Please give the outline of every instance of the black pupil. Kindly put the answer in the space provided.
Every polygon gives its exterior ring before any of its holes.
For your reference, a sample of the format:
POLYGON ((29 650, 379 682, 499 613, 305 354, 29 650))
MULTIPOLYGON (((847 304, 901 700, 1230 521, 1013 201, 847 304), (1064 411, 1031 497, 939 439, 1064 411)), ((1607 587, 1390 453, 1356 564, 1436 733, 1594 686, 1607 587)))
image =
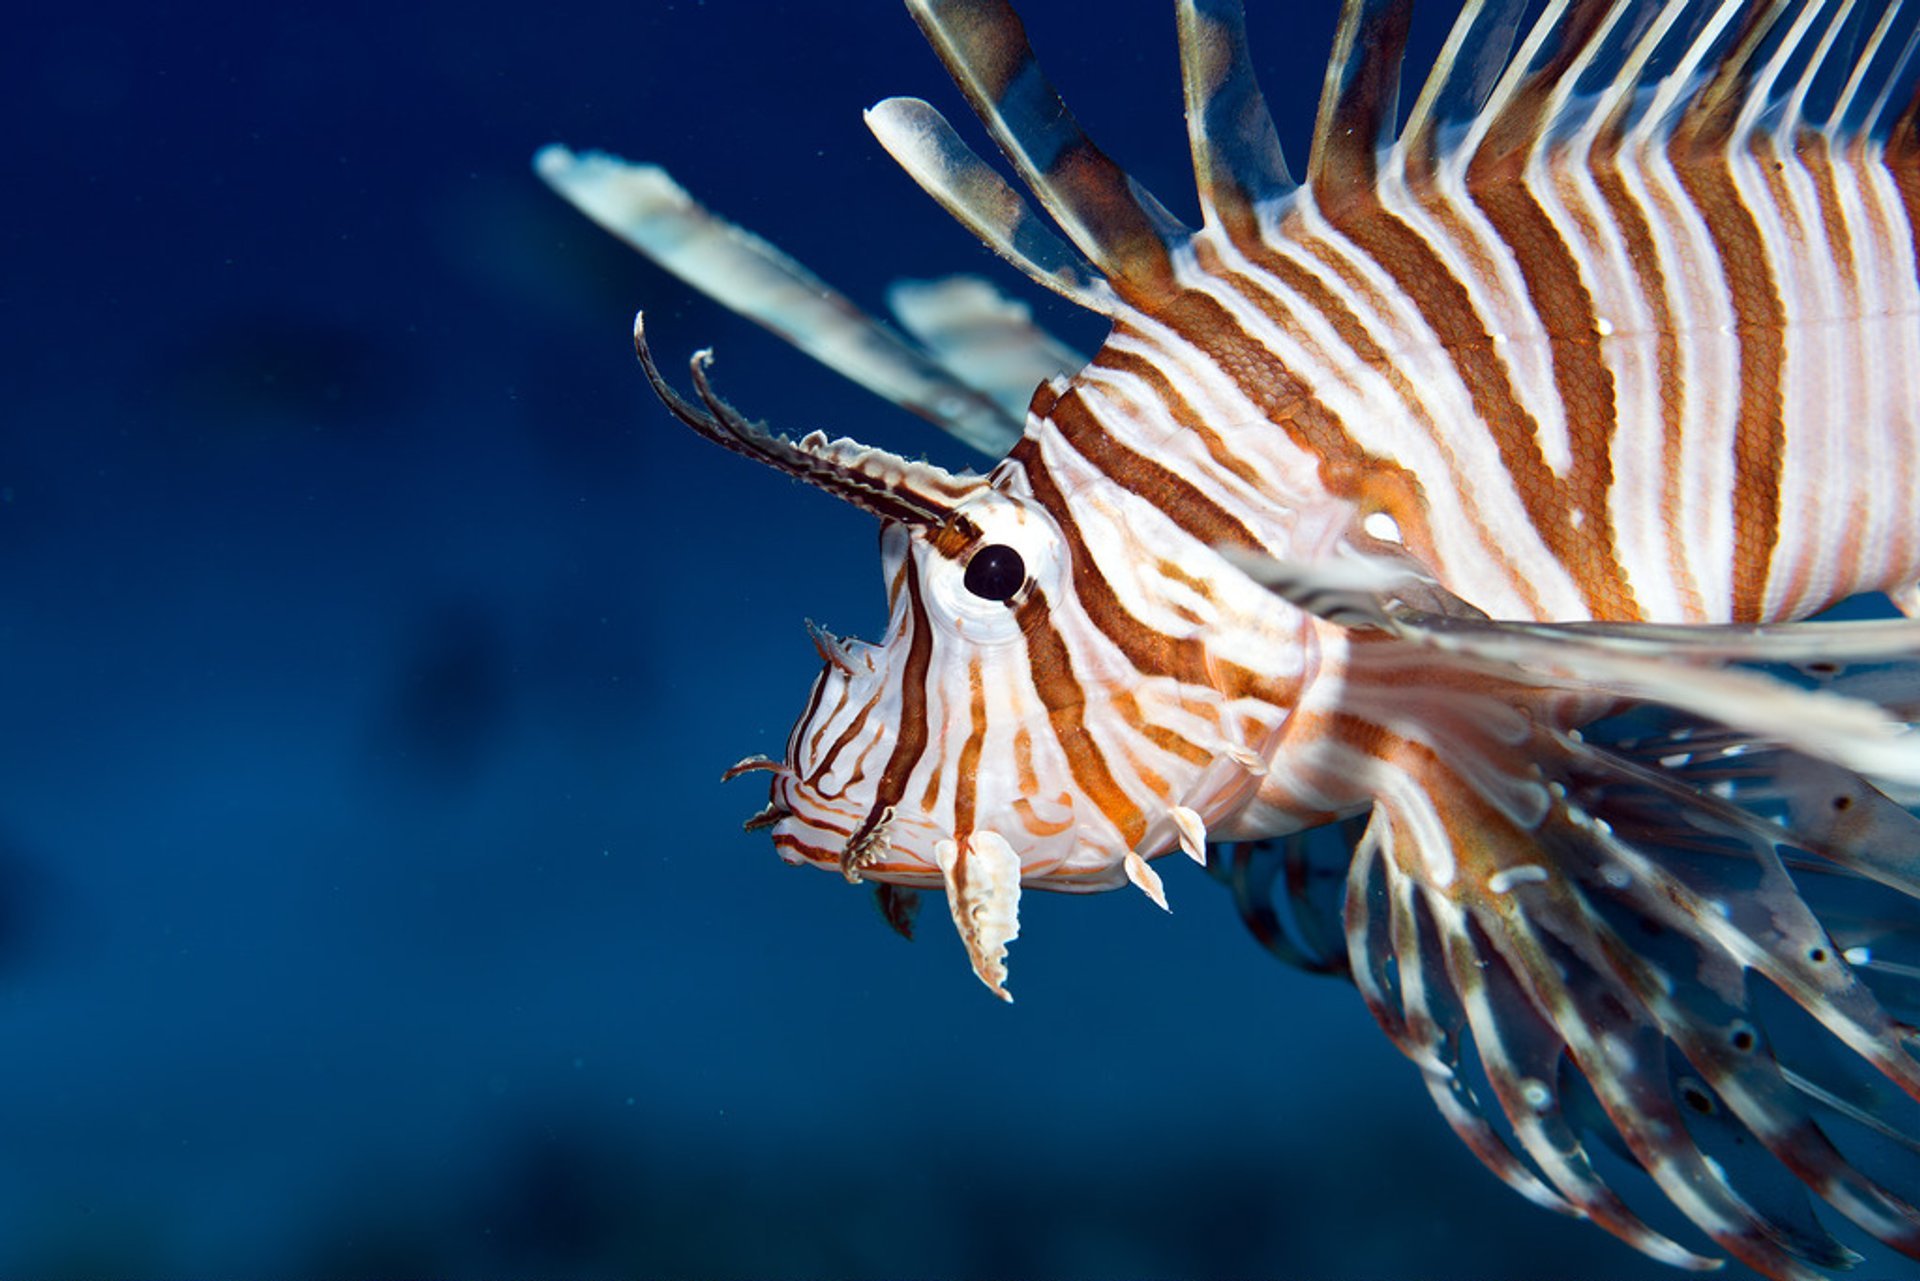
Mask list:
POLYGON ((976 552, 965 567, 964 585, 969 592, 984 599, 1006 602, 1010 600, 1025 583, 1026 573, 1023 561, 1017 551, 1007 545, 988 545, 976 552))

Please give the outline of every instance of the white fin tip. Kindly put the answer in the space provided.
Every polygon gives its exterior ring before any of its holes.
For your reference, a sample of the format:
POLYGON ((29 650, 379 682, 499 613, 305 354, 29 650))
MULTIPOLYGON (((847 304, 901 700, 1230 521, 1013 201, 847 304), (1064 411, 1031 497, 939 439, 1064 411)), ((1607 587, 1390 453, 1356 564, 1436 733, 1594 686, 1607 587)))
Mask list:
POLYGON ((1505 894, 1522 884, 1546 882, 1550 876, 1545 868, 1537 864, 1522 864, 1497 871, 1488 878, 1487 887, 1493 894, 1505 894))
POLYGON ((1161 878, 1137 852, 1130 851, 1125 857, 1124 869, 1131 883, 1141 890, 1163 911, 1170 911, 1161 878))
POLYGON ((1180 848, 1196 863, 1204 867, 1207 862, 1206 842, 1208 837, 1202 816, 1194 810, 1185 806, 1174 806, 1168 813, 1178 833, 1180 848))

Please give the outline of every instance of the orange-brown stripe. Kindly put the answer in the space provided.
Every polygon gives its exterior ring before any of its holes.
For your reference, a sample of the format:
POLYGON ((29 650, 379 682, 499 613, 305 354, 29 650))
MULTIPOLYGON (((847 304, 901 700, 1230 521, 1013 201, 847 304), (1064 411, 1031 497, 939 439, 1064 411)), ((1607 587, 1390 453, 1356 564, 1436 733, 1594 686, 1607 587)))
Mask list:
POLYGON ((918 575, 911 556, 905 562, 904 586, 909 608, 909 640, 901 682, 901 714, 896 726, 896 741, 877 785, 872 809, 849 842, 850 847, 868 834, 901 799, 913 771, 925 749, 928 736, 927 716, 927 686, 931 656, 931 626, 922 600, 918 575))
POLYGON ((1146 739, 1164 752, 1197 766, 1210 765, 1214 754, 1205 747, 1191 741, 1170 728, 1148 722, 1141 711, 1137 699, 1129 692, 1122 690, 1110 696, 1112 703, 1121 716, 1146 739))
POLYGON ((805 781, 819 791, 821 781, 831 770, 840 752, 858 735, 865 725, 869 714, 878 701, 877 697, 863 705, 847 726, 837 737, 829 749, 820 757, 805 781))
POLYGON ((962 748, 955 777, 954 822, 957 839, 965 839, 974 829, 977 770, 986 732, 987 720, 981 666, 975 658, 968 663, 970 722, 969 735, 962 748))
POLYGON ((1050 607, 1041 593, 1035 593, 1017 607, 1016 614, 1026 641, 1031 677, 1040 701, 1048 710, 1051 727, 1081 794, 1087 797, 1115 826, 1129 845, 1136 844, 1145 833, 1146 822, 1139 809, 1117 784, 1100 750, 1085 727, 1085 695, 1073 671, 1069 651, 1047 617, 1050 607))
MULTIPOLYGON (((1521 402, 1466 289, 1421 234, 1383 208, 1374 194, 1327 209, 1331 222, 1399 283, 1453 362, 1479 419, 1486 425, 1529 518, 1550 551, 1575 573, 1590 610, 1602 615, 1630 597, 1624 578, 1599 530, 1569 520, 1575 496, 1566 493, 1540 451, 1538 426, 1521 402)), ((1432 196, 1428 207, 1436 220, 1449 225, 1462 247, 1473 243, 1444 199, 1432 196)), ((1492 275, 1492 263, 1476 262, 1474 268, 1492 275)))
MULTIPOLYGON (((1631 619, 1641 615, 1621 567, 1608 499, 1612 481, 1612 445, 1619 421, 1614 377, 1602 356, 1597 313, 1573 253, 1524 180, 1525 153, 1516 151, 1484 161, 1477 157, 1468 178, 1472 198, 1514 256, 1533 312, 1548 334, 1551 371, 1567 423, 1572 464, 1567 480, 1540 473, 1561 520, 1581 519, 1576 533, 1555 549, 1581 587, 1596 618, 1631 619)), ((1512 451, 1531 460, 1532 451, 1512 451)), ((1532 502, 1528 513, 1540 524, 1532 502)))
MULTIPOLYGON (((1140 621, 1128 611, 1100 570, 1098 562, 1068 513, 1067 499, 1036 449, 1025 462, 1027 478, 1037 502, 1053 514, 1068 546, 1075 600, 1096 628, 1114 644, 1142 675, 1164 675, 1190 685, 1219 688, 1230 697, 1251 695, 1282 707, 1298 694, 1297 684, 1276 682, 1255 671, 1209 657, 1203 641, 1172 637, 1140 621)), ((1159 504, 1163 511, 1196 538, 1208 544, 1226 541, 1215 527, 1202 522, 1203 534, 1183 524, 1181 508, 1159 504)), ((1120 485, 1138 492, 1125 474, 1112 477, 1120 485)), ((1233 524, 1248 541, 1239 545, 1252 546, 1251 535, 1233 524)))
POLYGON ((1669 553, 1669 567, 1690 617, 1705 618, 1709 613, 1686 552, 1691 543, 1683 516, 1683 418, 1687 395, 1681 381, 1679 343, 1658 248, 1646 212, 1627 188, 1619 170, 1619 136, 1605 137, 1596 147, 1589 171, 1626 247, 1625 259, 1636 272, 1639 294, 1648 308, 1654 340, 1662 434, 1661 514, 1669 553))
POLYGON ((1770 565, 1779 532, 1780 473, 1784 450, 1782 375, 1784 368, 1784 311, 1768 262, 1765 239, 1736 186, 1723 140, 1695 132, 1684 123, 1668 146, 1674 170, 1716 244, 1732 300, 1739 353, 1739 405, 1734 448, 1735 462, 1732 585, 1732 617, 1736 622, 1758 622, 1763 608, 1770 565))

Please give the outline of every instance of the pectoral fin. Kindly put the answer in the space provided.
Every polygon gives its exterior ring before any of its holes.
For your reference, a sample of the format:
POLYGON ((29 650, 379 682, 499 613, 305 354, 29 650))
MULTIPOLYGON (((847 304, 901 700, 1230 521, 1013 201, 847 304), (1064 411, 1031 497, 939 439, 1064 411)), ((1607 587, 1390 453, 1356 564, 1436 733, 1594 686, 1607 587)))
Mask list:
POLYGON ((1883 1098, 1889 1089, 1920 1098, 1920 1065, 1896 1008, 1905 989, 1874 968, 1876 953, 1912 945, 1911 900, 1896 876, 1879 885, 1853 872, 1838 835, 1819 829, 1795 830, 1743 808, 1802 759, 1761 744, 1718 763, 1664 747, 1648 758, 1638 740, 1609 749, 1587 739, 1543 730, 1512 753, 1550 778, 1553 804, 1536 823, 1517 823, 1448 757, 1411 742, 1389 758, 1404 786, 1382 800, 1355 852, 1347 893, 1351 972, 1386 1031, 1422 1067, 1440 1111, 1490 1168, 1533 1199, 1587 1216, 1651 1255, 1691 1268, 1704 1262, 1635 1217, 1588 1158, 1565 1090, 1590 1090, 1618 1139, 1673 1203, 1728 1251, 1770 1276, 1812 1276, 1800 1263, 1843 1268, 1852 1254, 1819 1224, 1800 1189, 1777 1176, 1781 1165, 1865 1230, 1905 1253, 1920 1249, 1920 1212, 1882 1184, 1825 1097, 1883 1098), (1460 1069, 1476 1057, 1512 1139, 1502 1137, 1460 1069), (1809 1018, 1786 1018, 1761 990, 1799 1006, 1809 1018))

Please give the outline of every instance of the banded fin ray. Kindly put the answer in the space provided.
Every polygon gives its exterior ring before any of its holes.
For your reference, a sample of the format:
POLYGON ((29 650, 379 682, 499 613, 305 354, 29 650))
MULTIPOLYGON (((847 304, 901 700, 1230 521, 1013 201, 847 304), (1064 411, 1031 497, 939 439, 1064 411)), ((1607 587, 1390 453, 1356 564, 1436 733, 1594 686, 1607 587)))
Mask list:
POLYGON ((1189 143, 1200 200, 1206 217, 1232 225, 1240 234, 1251 234, 1258 207, 1283 199, 1296 189, 1254 69, 1247 41, 1244 9, 1239 0, 1178 0, 1177 17, 1189 143))
POLYGON ((1491 621, 1399 563, 1364 559, 1295 566, 1223 547, 1226 558, 1293 604, 1343 626, 1383 631, 1431 650, 1459 668, 1522 687, 1663 704, 1772 740, 1880 780, 1920 788, 1920 733, 1873 703, 1832 691, 1804 690, 1735 664, 1743 662, 1862 661, 1920 657, 1920 623, 1905 619, 1858 622, 1806 622, 1760 625, 1553 624, 1491 621))
MULTIPOLYGON (((1920 41, 1920 16, 1903 4, 1889 5, 1871 31, 1854 60, 1850 75, 1830 118, 1831 128, 1843 135, 1868 135, 1878 132, 1888 118, 1894 90, 1907 83, 1920 41)), ((1920 105, 1919 95, 1901 116, 1906 128, 1895 127, 1911 141, 1913 106, 1920 105)))
POLYGON ((922 99, 899 97, 884 100, 865 112, 866 123, 882 146, 922 189, 993 251, 1034 281, 1088 310, 1103 314, 1112 310, 1106 279, 1074 248, 1068 245, 1003 177, 968 147, 944 116, 922 99))
POLYGON ((1415 157, 1420 171, 1430 170, 1439 157, 1441 128, 1477 113, 1486 102, 1504 68, 1518 31, 1526 0, 1468 0, 1457 17, 1400 134, 1396 147, 1404 156, 1415 157))
POLYGON ((1345 880, 1344 868, 1368 821, 1364 814, 1276 838, 1230 843, 1213 849, 1206 869, 1231 892, 1244 925, 1259 944, 1281 962, 1310 973, 1348 976, 1348 962, 1340 919, 1345 880))
POLYGON ((764 327, 829 368, 887 400, 922 417, 979 452, 998 458, 1019 439, 1024 411, 1009 412, 999 401, 878 321, 771 244, 704 209, 662 169, 595 152, 578 155, 557 144, 539 151, 535 170, 555 190, 600 225, 700 291, 764 327))
MULTIPOLYGON (((1411 0, 1345 0, 1317 116, 1304 184, 1323 207, 1373 195, 1387 160, 1416 185, 1447 168, 1501 181, 1504 161, 1523 161, 1580 132, 1618 146, 1632 132, 1640 146, 1658 145, 1683 132, 1712 139, 1715 148, 1792 148, 1801 134, 1821 134, 1834 144, 1920 132, 1898 124, 1890 95, 1920 58, 1920 20, 1895 4, 1862 40, 1863 12, 1850 0, 1706 0, 1662 6, 1625 0, 1552 0, 1525 30, 1526 0, 1467 0, 1402 126, 1400 88, 1411 0), (1815 84, 1845 78, 1835 102, 1823 103, 1815 84)), ((888 99, 869 111, 869 125, 908 173, 974 234, 1039 283, 1098 313, 1113 312, 1104 291, 1110 282, 1140 306, 1171 287, 1168 255, 1193 234, 1092 142, 1039 69, 1022 26, 1005 0, 910 0, 909 7, 979 118, 1072 246, 1060 242, 1019 194, 967 147, 937 110, 916 99, 888 99)), ((1189 140, 1203 213, 1233 239, 1257 240, 1260 218, 1285 219, 1296 190, 1252 67, 1241 0, 1179 0, 1177 7, 1189 140)))
POLYGON ((1315 165, 1316 193, 1323 200, 1371 165, 1356 141, 1369 130, 1405 161, 1407 175, 1418 181, 1443 167, 1487 169, 1500 158, 1549 148, 1582 131, 1617 142, 1632 133, 1644 144, 1660 144, 1682 133, 1716 151, 1767 148, 1790 153, 1802 135, 1817 135, 1839 145, 1906 133, 1895 115, 1918 99, 1893 100, 1920 60, 1920 14, 1899 3, 1875 17, 1853 0, 1710 0, 1665 6, 1607 0, 1552 0, 1521 39, 1522 0, 1474 0, 1464 5, 1398 137, 1389 137, 1401 49, 1392 0, 1349 0, 1343 11, 1340 59, 1331 67, 1315 147, 1331 146, 1328 163, 1315 165))
POLYGON ((1039 67, 1020 20, 1006 0, 909 0, 909 10, 996 143, 1070 240, 1118 288, 1151 291, 1166 287, 1171 278, 1170 250, 1192 233, 1177 218, 1091 141, 1039 67))
POLYGON ((1087 358, 1035 325, 1028 304, 1005 296, 984 278, 962 275, 930 281, 900 280, 887 288, 889 310, 932 359, 967 386, 987 395, 1015 422, 1023 418, 1036 388, 1054 378, 1070 377, 1087 363, 1087 358))
MULTIPOLYGON (((1372 681, 1347 711, 1381 727, 1373 815, 1353 849, 1346 896, 1347 970, 1387 1033, 1422 1069, 1440 1112, 1495 1174, 1538 1203, 1583 1214, 1652 1256, 1693 1268, 1708 1262, 1631 1213, 1588 1160, 1570 1098, 1591 1089, 1603 1126, 1692 1221, 1732 1254, 1771 1276, 1808 1278, 1856 1259, 1811 1213, 1807 1190, 1889 1246, 1920 1257, 1920 1212, 1880 1182, 1886 1152, 1920 1155, 1914 1135, 1877 1118, 1900 1117, 1919 1134, 1920 953, 1920 822, 1868 775, 1914 788, 1920 696, 1920 625, 1909 620, 1704 627, 1494 623, 1462 605, 1450 616, 1406 603, 1439 590, 1387 562, 1287 568, 1241 556, 1239 563, 1290 601, 1373 640, 1354 650, 1406 679, 1372 681), (1567 689, 1617 696, 1627 709, 1579 733, 1512 716, 1512 700, 1564 675, 1567 689), (1490 1112, 1463 1073, 1470 1057, 1493 1089, 1490 1112), (1812 664, 1802 682, 1744 664, 1812 664)), ((1276 875, 1258 864, 1284 858, 1293 917, 1313 917, 1297 854, 1271 848, 1235 857, 1243 916, 1276 915, 1276 875)))
POLYGON ((1307 179, 1317 201, 1336 205, 1358 190, 1371 191, 1377 175, 1377 159, 1396 135, 1401 67, 1409 32, 1412 0, 1347 0, 1343 7, 1317 113, 1307 179))

